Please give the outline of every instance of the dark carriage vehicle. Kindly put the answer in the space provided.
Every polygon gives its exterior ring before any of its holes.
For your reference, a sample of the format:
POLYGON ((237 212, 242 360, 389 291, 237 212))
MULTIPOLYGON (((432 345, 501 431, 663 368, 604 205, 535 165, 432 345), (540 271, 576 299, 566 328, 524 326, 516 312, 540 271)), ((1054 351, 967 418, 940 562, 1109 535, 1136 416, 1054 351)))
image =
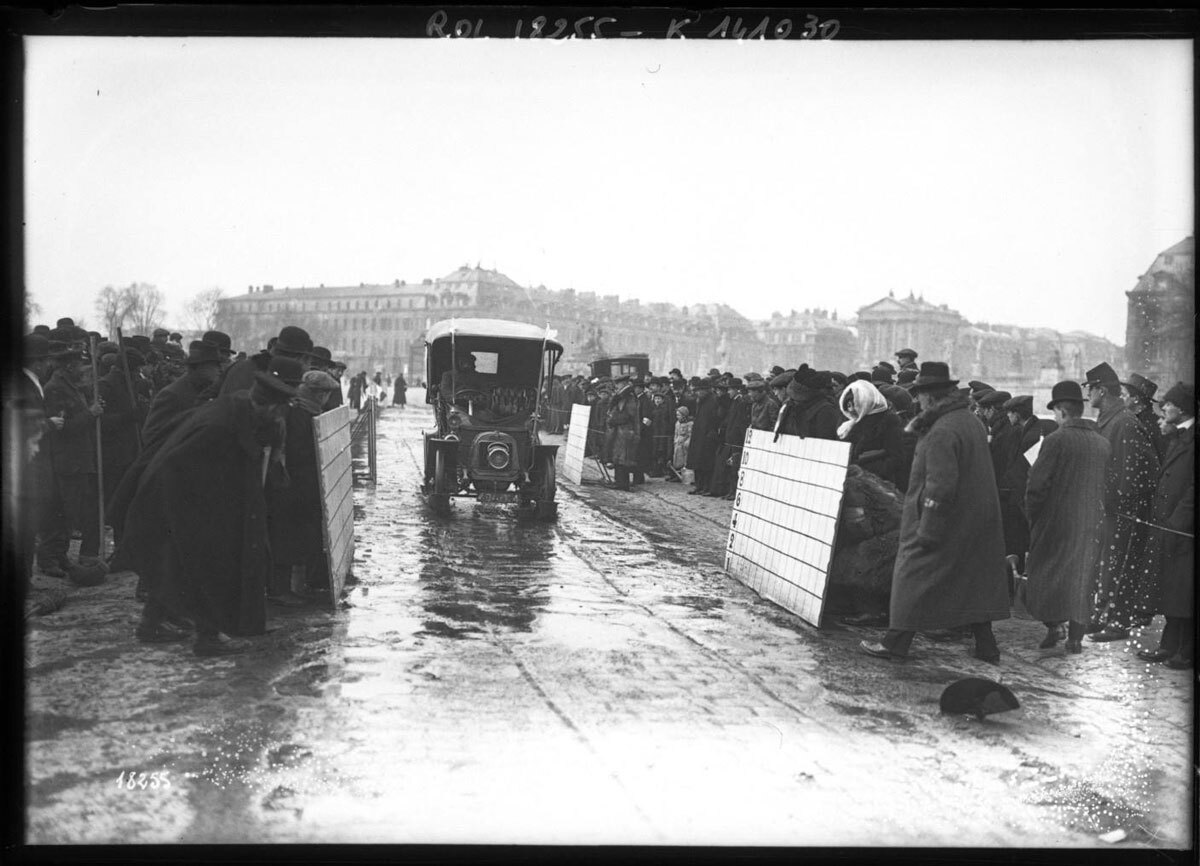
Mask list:
POLYGON ((592 361, 589 365, 592 378, 605 377, 615 378, 626 375, 642 377, 651 371, 648 353, 635 353, 626 355, 605 357, 592 361))
POLYGON ((543 404, 543 384, 551 376, 564 348, 545 329, 525 323, 493 319, 456 319, 434 323, 426 337, 427 403, 434 405, 437 429, 424 435, 425 476, 422 490, 435 512, 449 514, 451 497, 471 497, 490 502, 514 502, 548 520, 557 514, 555 460, 558 445, 542 445, 538 428, 547 409, 543 404))

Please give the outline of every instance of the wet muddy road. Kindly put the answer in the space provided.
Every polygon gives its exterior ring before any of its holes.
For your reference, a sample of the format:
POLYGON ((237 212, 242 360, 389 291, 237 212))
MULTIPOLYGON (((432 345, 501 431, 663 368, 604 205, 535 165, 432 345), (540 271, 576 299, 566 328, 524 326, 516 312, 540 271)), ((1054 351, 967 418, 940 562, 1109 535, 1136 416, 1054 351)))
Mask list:
POLYGON ((1132 645, 1088 645, 1082 657, 1035 649, 1044 629, 1019 617, 996 627, 1005 656, 999 669, 971 659, 967 643, 915 643, 913 660, 902 665, 860 656, 854 646, 873 630, 812 629, 722 574, 720 564, 730 504, 692 497, 660 480, 628 496, 594 485, 560 484, 560 518, 554 525, 531 522, 505 507, 458 502, 450 519, 433 517, 416 494, 426 410, 385 410, 380 422, 378 484, 356 488, 356 579, 340 610, 274 611, 258 652, 229 659, 196 659, 186 646, 145 646, 135 643, 134 575, 114 575, 105 586, 77 591, 60 612, 31 620, 28 650, 28 838, 30 842, 452 842, 1045 846, 1104 845, 1098 834, 1123 829, 1126 845, 1177 847, 1190 845, 1191 673, 1139 664, 1132 645), (1000 678, 1019 695, 1021 710, 981 721, 939 715, 938 698, 946 683, 970 674, 1000 678))

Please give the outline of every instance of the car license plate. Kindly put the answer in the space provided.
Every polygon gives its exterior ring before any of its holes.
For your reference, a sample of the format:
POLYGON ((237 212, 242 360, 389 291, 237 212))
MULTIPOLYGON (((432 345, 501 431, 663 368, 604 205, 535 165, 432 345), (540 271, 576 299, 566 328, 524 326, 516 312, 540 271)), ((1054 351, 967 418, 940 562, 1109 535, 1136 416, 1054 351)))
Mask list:
POLYGON ((482 492, 478 494, 478 501, 488 503, 508 503, 515 502, 518 496, 513 492, 503 492, 499 493, 489 492, 482 492))

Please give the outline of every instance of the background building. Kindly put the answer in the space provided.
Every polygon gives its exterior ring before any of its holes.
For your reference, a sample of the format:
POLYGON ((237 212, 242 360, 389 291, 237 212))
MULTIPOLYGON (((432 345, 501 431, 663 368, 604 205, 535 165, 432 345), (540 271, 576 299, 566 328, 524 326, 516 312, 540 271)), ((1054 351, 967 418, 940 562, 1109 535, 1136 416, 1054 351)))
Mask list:
POLYGON ((792 309, 786 316, 776 311, 768 320, 757 322, 757 332, 763 342, 766 356, 761 366, 768 367, 777 364, 786 368, 806 364, 815 369, 825 370, 850 371, 856 369, 859 352, 858 337, 854 329, 845 322, 839 321, 836 314, 823 309, 805 309, 802 313, 792 309))
POLYGON ((1195 382, 1195 284, 1194 237, 1190 236, 1157 256, 1146 273, 1140 276, 1134 288, 1128 292, 1125 364, 1129 371, 1140 372, 1159 384, 1163 392, 1178 380, 1195 382))
POLYGON ((434 322, 453 317, 502 318, 550 326, 565 349, 559 372, 586 373, 588 362, 606 354, 646 352, 656 374, 677 367, 689 374, 716 366, 741 373, 758 368, 762 360, 762 344, 751 321, 724 304, 682 306, 660 303, 642 305, 638 300, 566 289, 550 290, 544 286, 524 287, 498 271, 465 265, 444 277, 412 283, 397 279, 390 284, 364 284, 356 286, 281 288, 251 285, 246 294, 220 300, 217 327, 231 335, 236 349, 256 352, 287 323, 306 328, 317 344, 327 346, 352 372, 381 370, 393 375, 401 371, 412 384, 424 380, 424 334, 434 322))

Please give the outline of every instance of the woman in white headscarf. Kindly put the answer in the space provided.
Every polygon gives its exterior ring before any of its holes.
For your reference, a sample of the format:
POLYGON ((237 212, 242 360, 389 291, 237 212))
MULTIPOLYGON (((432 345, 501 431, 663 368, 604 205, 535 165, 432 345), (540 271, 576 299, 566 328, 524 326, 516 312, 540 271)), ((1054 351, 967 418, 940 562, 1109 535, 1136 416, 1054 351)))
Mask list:
POLYGON ((897 414, 890 409, 888 401, 875 385, 868 381, 860 379, 850 383, 839 398, 839 406, 847 420, 839 426, 837 433, 839 439, 850 443, 852 447, 849 461, 903 489, 908 479, 902 477, 904 464, 902 432, 903 426, 897 414))

